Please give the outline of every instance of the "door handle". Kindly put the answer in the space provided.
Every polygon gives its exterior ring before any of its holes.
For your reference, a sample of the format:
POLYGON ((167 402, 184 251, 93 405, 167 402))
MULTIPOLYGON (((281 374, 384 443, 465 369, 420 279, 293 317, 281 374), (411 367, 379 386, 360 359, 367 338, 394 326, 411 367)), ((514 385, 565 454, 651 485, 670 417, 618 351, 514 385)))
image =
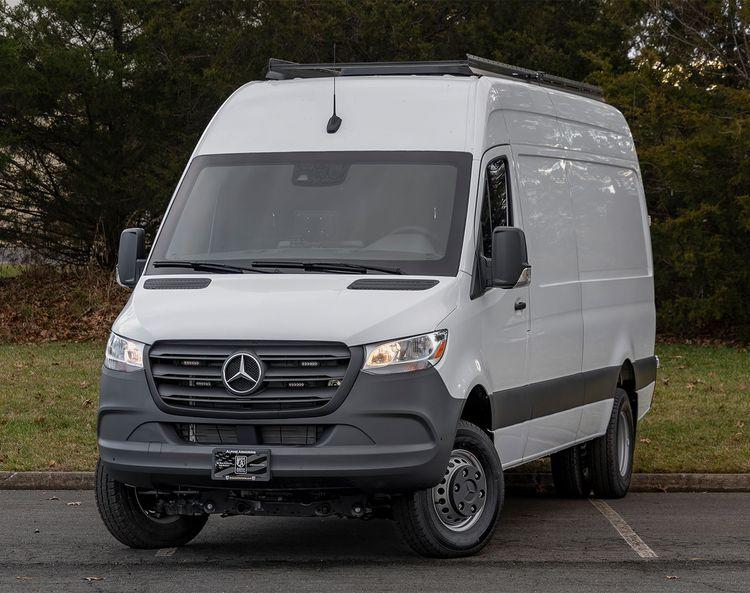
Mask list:
POLYGON ((521 300, 517 300, 519 301, 516 301, 514 307, 515 311, 521 311, 525 309, 527 305, 525 301, 521 300))

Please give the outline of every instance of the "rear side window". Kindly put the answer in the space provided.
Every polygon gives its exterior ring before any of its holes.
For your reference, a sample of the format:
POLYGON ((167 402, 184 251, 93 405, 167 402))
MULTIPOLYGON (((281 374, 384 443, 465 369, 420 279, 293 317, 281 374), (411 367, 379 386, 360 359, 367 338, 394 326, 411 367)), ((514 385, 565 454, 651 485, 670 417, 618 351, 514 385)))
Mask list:
POLYGON ((487 166, 485 180, 481 220, 482 246, 482 254, 487 258, 491 257, 492 230, 499 226, 511 226, 507 172, 507 161, 503 157, 490 162, 487 166))
POLYGON ((533 278, 544 279, 544 283, 570 283, 579 281, 575 221, 572 210, 571 193, 566 177, 566 165, 563 159, 542 156, 520 155, 518 162, 518 187, 522 195, 524 218, 524 229, 528 245, 528 256, 533 268, 533 278))
POLYGON ((569 183, 576 228, 580 274, 582 280, 610 277, 640 276, 648 274, 643 219, 637 175, 633 169, 616 167, 610 165, 579 161, 569 161, 569 183))

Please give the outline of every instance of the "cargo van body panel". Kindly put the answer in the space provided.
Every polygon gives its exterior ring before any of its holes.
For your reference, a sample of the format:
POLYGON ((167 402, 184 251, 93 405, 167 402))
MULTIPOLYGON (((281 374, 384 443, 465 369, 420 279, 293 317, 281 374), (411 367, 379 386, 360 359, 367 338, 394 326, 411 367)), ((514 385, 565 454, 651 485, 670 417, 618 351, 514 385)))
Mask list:
POLYGON ((239 90, 225 103, 196 148, 195 155, 258 152, 285 152, 327 150, 393 151, 398 150, 469 151, 473 149, 473 127, 467 123, 473 121, 476 80, 450 77, 421 77, 409 92, 408 101, 404 95, 404 79, 400 77, 380 77, 376 79, 362 78, 337 81, 337 110, 346 115, 346 124, 335 134, 327 134, 324 124, 331 114, 332 83, 329 79, 252 83, 239 90), (295 90, 289 93, 292 84, 295 90))

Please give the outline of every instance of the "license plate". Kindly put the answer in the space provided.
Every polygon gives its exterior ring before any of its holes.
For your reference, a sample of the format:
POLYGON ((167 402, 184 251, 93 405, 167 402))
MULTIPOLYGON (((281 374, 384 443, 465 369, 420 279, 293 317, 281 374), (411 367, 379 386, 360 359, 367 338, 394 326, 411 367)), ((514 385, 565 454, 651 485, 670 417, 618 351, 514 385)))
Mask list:
POLYGON ((234 449, 218 448, 213 450, 212 479, 230 481, 270 481, 270 451, 253 449, 234 449))

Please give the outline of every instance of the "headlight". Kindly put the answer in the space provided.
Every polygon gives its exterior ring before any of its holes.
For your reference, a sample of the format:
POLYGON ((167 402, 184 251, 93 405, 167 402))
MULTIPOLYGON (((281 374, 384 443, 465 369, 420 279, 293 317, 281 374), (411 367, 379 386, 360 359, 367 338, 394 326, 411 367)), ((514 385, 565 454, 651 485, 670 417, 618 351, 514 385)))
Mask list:
POLYGON ((385 343, 367 345, 363 370, 370 373, 394 373, 412 371, 427 368, 436 364, 442 357, 446 349, 448 333, 446 329, 435 332, 385 343))
POLYGON ((143 356, 144 344, 123 338, 111 332, 106 349, 104 366, 109 369, 130 372, 139 370, 143 368, 143 356))

